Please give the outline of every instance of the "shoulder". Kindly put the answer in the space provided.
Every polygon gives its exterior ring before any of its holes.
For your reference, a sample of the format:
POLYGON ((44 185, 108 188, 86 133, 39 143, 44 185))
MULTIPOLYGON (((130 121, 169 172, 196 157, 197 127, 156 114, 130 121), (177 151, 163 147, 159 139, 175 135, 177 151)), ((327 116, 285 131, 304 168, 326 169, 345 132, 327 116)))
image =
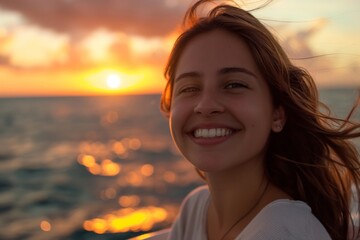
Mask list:
POLYGON ((186 197, 183 202, 182 207, 192 205, 202 204, 207 201, 210 195, 209 190, 207 185, 202 186, 198 187, 190 192, 186 197))
POLYGON ((210 194, 207 186, 201 186, 190 192, 183 201, 180 210, 180 218, 187 219, 190 217, 193 219, 197 218, 198 219, 202 217, 206 208, 210 194))
POLYGON ((202 186, 197 188, 188 194, 184 200, 181 206, 180 212, 177 217, 174 223, 173 223, 169 239, 190 239, 196 236, 196 239, 202 239, 206 235, 204 231, 204 224, 206 212, 208 201, 210 194, 207 186, 202 186))
POLYGON ((264 207, 261 212, 257 215, 249 225, 249 229, 245 229, 247 234, 251 235, 255 234, 259 237, 253 239, 275 239, 278 240, 286 239, 303 240, 307 239, 326 240, 331 239, 325 228, 316 217, 312 214, 311 209, 307 204, 301 201, 286 200, 282 199, 273 202, 264 207))

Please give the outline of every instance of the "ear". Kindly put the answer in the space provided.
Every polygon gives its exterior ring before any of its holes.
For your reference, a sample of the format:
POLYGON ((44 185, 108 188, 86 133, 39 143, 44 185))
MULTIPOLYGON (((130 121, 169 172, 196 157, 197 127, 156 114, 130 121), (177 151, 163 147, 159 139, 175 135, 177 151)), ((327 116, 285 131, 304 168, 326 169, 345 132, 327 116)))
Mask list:
POLYGON ((272 131, 275 132, 281 132, 284 126, 285 126, 286 120, 286 116, 284 108, 281 106, 280 106, 275 109, 274 108, 273 116, 272 131))

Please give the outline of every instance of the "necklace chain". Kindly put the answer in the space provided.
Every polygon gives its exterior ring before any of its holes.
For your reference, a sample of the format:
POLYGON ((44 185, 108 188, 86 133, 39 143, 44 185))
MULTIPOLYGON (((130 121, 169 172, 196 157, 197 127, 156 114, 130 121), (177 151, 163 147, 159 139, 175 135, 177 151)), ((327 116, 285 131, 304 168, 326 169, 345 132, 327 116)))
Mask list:
POLYGON ((220 239, 221 240, 223 240, 235 226, 251 213, 256 207, 260 202, 264 195, 269 185, 269 181, 267 181, 267 183, 263 191, 258 199, 252 207, 243 215, 238 219, 236 221, 224 234, 220 239))

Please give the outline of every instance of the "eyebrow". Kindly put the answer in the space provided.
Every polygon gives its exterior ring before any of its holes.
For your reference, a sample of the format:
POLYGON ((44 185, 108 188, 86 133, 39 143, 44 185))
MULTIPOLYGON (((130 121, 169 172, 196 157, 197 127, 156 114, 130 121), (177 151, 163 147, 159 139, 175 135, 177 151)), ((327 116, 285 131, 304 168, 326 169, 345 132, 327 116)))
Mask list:
POLYGON ((253 77, 257 78, 257 75, 248 69, 247 68, 239 67, 226 67, 228 68, 223 68, 219 70, 218 74, 220 75, 234 73, 244 73, 252 76, 253 77))
POLYGON ((181 74, 175 79, 175 83, 176 82, 184 78, 193 77, 201 77, 202 74, 201 74, 197 72, 186 72, 181 74))
MULTIPOLYGON (((246 68, 240 67, 225 67, 227 68, 223 68, 218 71, 218 75, 222 75, 234 73, 244 73, 253 77, 257 78, 257 75, 251 71, 246 68)), ((201 77, 202 74, 198 72, 192 71, 194 72, 186 72, 179 75, 175 80, 175 82, 176 82, 184 78, 192 77, 201 77)))

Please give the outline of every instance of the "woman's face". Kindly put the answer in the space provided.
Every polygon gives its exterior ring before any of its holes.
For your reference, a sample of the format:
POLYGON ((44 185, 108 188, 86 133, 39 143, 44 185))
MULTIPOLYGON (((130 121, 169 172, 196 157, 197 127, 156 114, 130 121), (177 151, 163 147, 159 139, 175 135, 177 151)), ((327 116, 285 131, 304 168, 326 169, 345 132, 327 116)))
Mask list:
POLYGON ((282 109, 274 109, 270 92, 267 84, 260 74, 249 49, 242 39, 223 30, 214 30, 198 36, 191 40, 185 48, 180 57, 175 73, 169 121, 172 135, 177 146, 182 153, 194 166, 203 171, 208 172, 222 171, 249 163, 262 161, 264 159, 268 138, 271 130, 278 131, 275 125, 281 116, 282 109))

